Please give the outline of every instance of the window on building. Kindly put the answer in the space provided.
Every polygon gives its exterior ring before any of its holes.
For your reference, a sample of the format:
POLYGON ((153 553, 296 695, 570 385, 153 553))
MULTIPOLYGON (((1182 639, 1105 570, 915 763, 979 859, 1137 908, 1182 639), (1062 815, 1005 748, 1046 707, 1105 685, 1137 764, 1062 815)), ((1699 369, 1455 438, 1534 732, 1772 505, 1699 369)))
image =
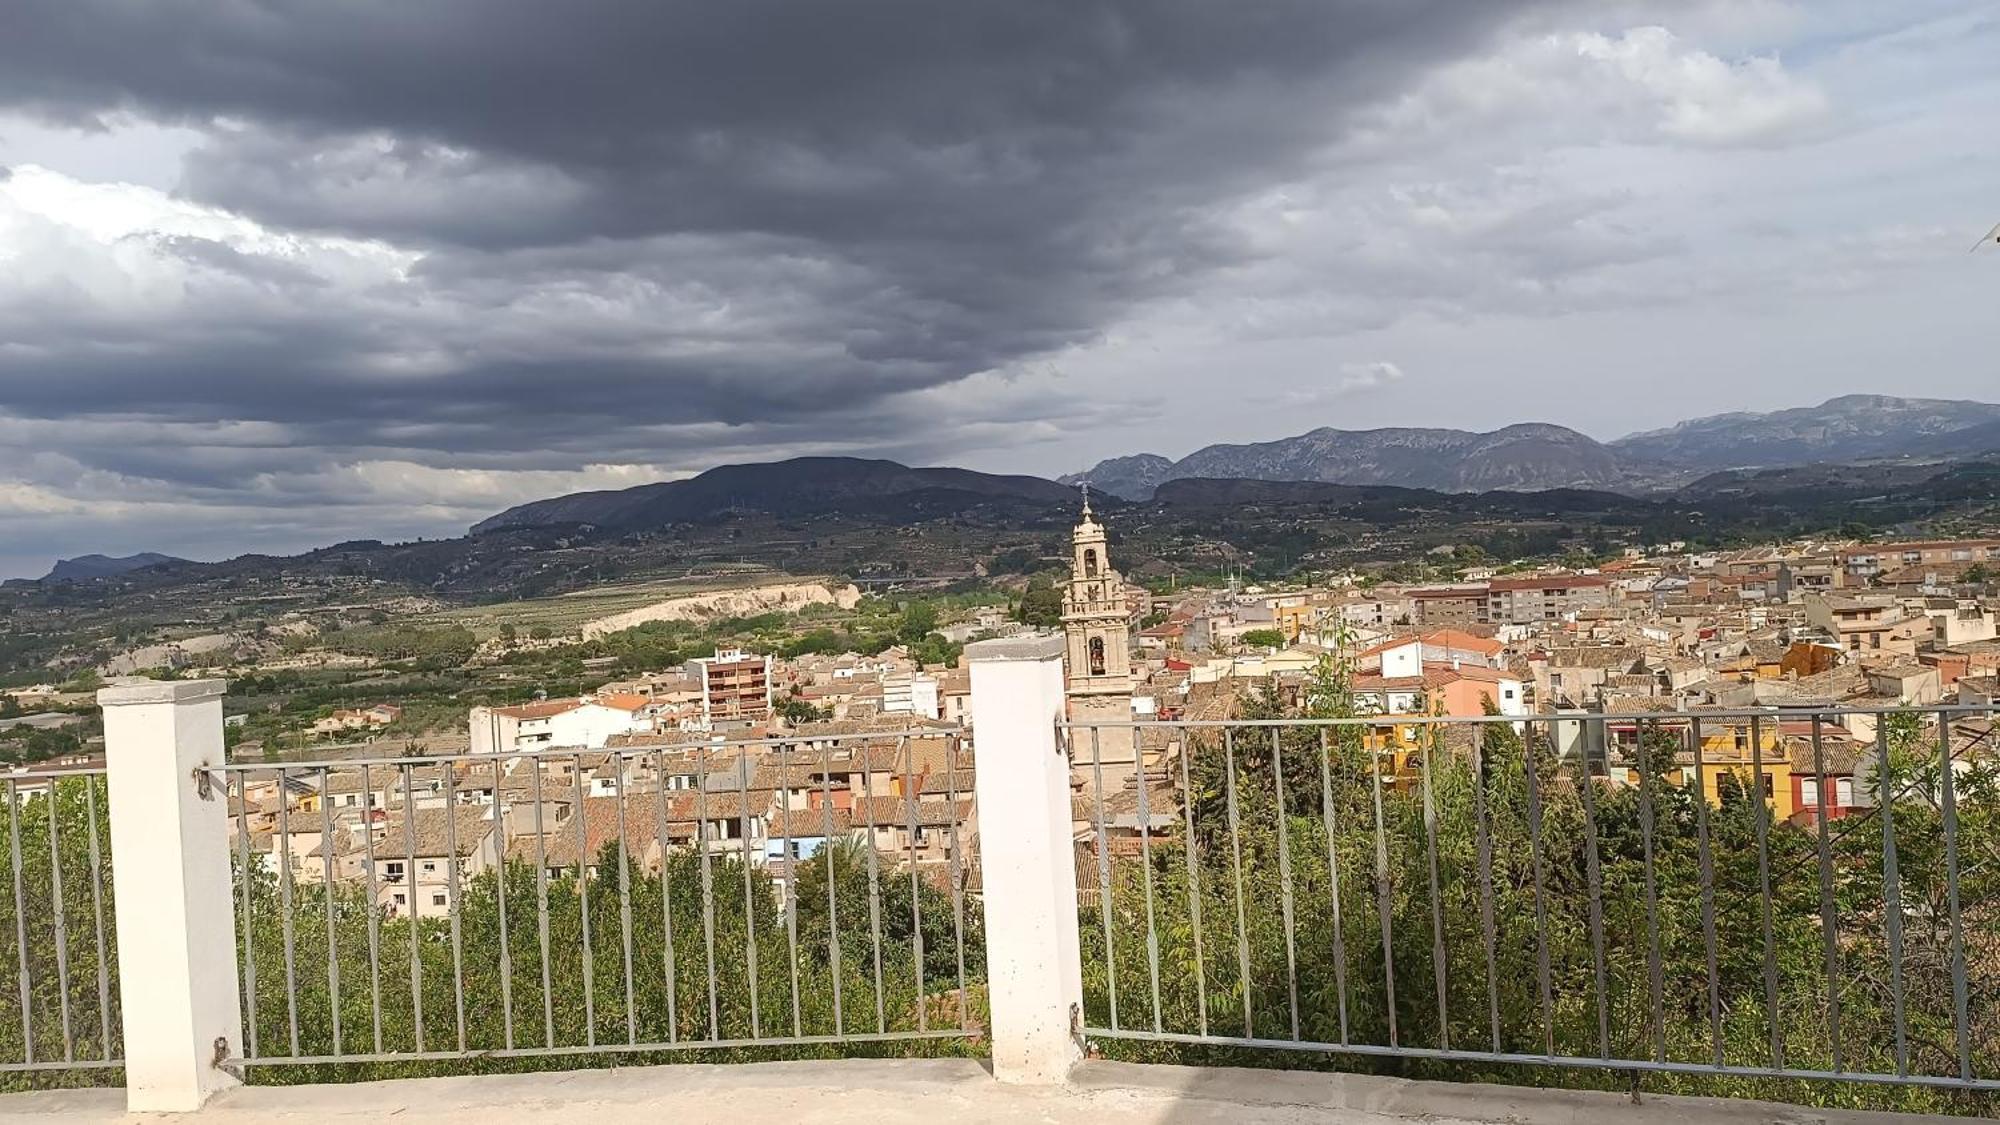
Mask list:
POLYGON ((1098 573, 1098 559, 1097 552, 1093 549, 1087 549, 1084 553, 1084 573, 1086 577, 1095 578, 1098 573))
POLYGON ((1773 799, 1775 795, 1774 777, 1768 773, 1762 776, 1762 786, 1764 797, 1768 800, 1773 799))
POLYGON ((1837 805, 1844 808, 1854 805, 1854 782, 1852 778, 1844 777, 1836 779, 1835 786, 1835 800, 1837 805))
POLYGON ((1091 676, 1101 676, 1106 674, 1106 664, 1105 645, 1102 637, 1091 637, 1088 642, 1088 659, 1091 676))
POLYGON ((1801 782, 1801 804, 1806 807, 1816 807, 1820 804, 1819 787, 1817 778, 1804 778, 1801 782))
POLYGON ((435 907, 445 907, 447 904, 447 899, 445 894, 440 893, 432 895, 432 902, 435 907))

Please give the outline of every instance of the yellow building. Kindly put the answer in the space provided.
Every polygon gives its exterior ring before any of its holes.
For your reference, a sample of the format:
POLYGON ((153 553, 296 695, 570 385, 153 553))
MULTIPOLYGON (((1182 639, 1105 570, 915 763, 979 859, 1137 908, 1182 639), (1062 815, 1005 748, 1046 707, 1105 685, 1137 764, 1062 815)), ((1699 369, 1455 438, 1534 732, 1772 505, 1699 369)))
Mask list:
MULTIPOLYGON (((1774 718, 1756 723, 1753 748, 1753 724, 1747 719, 1708 720, 1703 723, 1699 790, 1711 804, 1720 804, 1720 783, 1725 776, 1733 776, 1745 790, 1754 788, 1753 779, 1758 775, 1761 755, 1762 791, 1777 820, 1788 820, 1797 811, 1789 753, 1774 718)), ((1694 755, 1683 752, 1676 759, 1682 785, 1695 781, 1696 765, 1694 755)))

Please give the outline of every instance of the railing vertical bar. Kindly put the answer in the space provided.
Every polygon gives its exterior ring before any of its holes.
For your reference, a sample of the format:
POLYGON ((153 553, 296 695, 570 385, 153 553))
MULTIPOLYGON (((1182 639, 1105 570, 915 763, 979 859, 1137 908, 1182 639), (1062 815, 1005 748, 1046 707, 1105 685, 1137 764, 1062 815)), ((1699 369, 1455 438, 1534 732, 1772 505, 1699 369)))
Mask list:
POLYGON ((572 756, 571 766, 573 801, 572 821, 576 824, 577 854, 575 880, 580 928, 585 1040, 585 1046, 596 1046, 594 963, 588 889, 590 860, 586 798, 587 787, 583 769, 583 755, 579 752, 572 756))
POLYGON ((1487 790, 1486 732, 1493 728, 1487 727, 1479 731, 1473 746, 1473 793, 1477 860, 1480 881, 1479 904, 1484 953, 1491 1049, 1497 1054, 1502 1048, 1497 966, 1497 949, 1498 941, 1494 897, 1494 857, 1489 821, 1487 790))
MULTIPOLYGON (((240 892, 239 924, 243 951, 242 987, 245 1010, 246 1057, 258 1058, 257 985, 255 935, 251 923, 251 903, 252 879, 250 837, 247 813, 247 774, 239 772, 236 776, 237 798, 238 885, 240 892)), ((279 800, 288 799, 280 787, 279 800)), ((100 948, 100 967, 104 956, 100 948)))
POLYGON ((555 1046, 549 913, 547 879, 547 833, 541 758, 532 754, 524 760, 532 771, 531 794, 535 811, 535 837, 537 916, 537 927, 540 956, 541 996, 544 1020, 544 1045, 551 1048, 555 1046))
POLYGON ((663 942, 662 964, 666 994, 667 1018, 667 1042, 678 1043, 677 962, 673 939, 671 877, 671 841, 667 777, 666 754, 663 749, 656 752, 656 823, 659 853, 659 872, 663 942))
POLYGON ((1151 863, 1150 839, 1153 832, 1148 797, 1149 784, 1144 769, 1144 753, 1138 746, 1139 732, 1135 732, 1135 767, 1138 777, 1137 800, 1142 866, 1142 880, 1147 926, 1147 950, 1153 1029, 1157 1032, 1163 1031, 1158 930, 1154 902, 1154 878, 1151 863))
POLYGON ((1420 766, 1429 898, 1433 941, 1433 964, 1440 1049, 1450 1051, 1449 968, 1445 944, 1437 840, 1437 812, 1433 786, 1433 757, 1443 743, 1443 732, 1435 725, 1425 730, 1426 741, 1420 766))
POLYGON ((66 910, 62 882, 59 793, 63 778, 50 776, 46 792, 51 896, 51 920, 58 986, 59 1027, 61 1031, 63 1062, 75 1061, 75 1041, 71 1013, 66 910))
POLYGON ((779 806, 785 892, 783 902, 788 954, 788 972, 792 1019, 792 1035, 796 1037, 803 1035, 801 994, 797 934, 797 888, 798 868, 790 825, 793 784, 792 766, 790 760, 790 742, 778 742, 775 748, 777 757, 775 794, 779 806))
MULTIPOLYGON (((962 1029, 969 1029, 964 933, 964 899, 960 855, 963 842, 963 824, 960 815, 956 785, 958 736, 954 734, 946 739, 946 783, 950 830, 947 864, 951 891, 958 992, 957 999, 959 1017, 958 1026, 962 1029)), ((795 964, 797 959, 795 950, 793 956, 795 964)))
MULTIPOLYGON (((1537 973, 1545 1055, 1554 1056, 1553 1002, 1548 931, 1549 925, 1541 832, 1541 810, 1539 772, 1536 766, 1532 725, 1523 744, 1523 766, 1526 785, 1526 802, 1536 915, 1537 973)), ((1548 737, 1554 742, 1554 720, 1550 720, 1548 737)))
POLYGON ((1955 768, 1951 743, 1951 724, 1949 715, 1940 712, 1937 716, 1940 730, 1939 738, 1941 809, 1950 940, 1955 1037, 1960 1077, 1969 1081, 1973 1078, 1968 980, 1960 894, 1960 871, 1955 768))
MULTIPOLYGON (((1279 727, 1272 727, 1271 732, 1272 765, 1275 791, 1275 809, 1281 897, 1281 913, 1284 929, 1287 970, 1288 1007, 1290 1036, 1295 1041, 1301 1040, 1301 1028, 1295 932, 1295 911, 1289 850, 1290 815, 1285 792, 1283 759, 1279 727)), ((1140 785, 1143 806, 1144 780, 1142 775, 1140 785)), ((1151 943, 1149 894, 1149 948, 1151 943)))
POLYGON ((375 802, 369 767, 364 763, 361 768, 362 829, 367 892, 366 913, 371 997, 371 1020, 374 1053, 383 1053, 383 1038, 379 952, 379 889, 373 836, 375 802))
POLYGON ((440 762, 443 804, 445 815, 445 841, 447 881, 447 906, 451 948, 455 1038, 457 1049, 463 1053, 467 1048, 467 1033, 464 1004, 465 985, 461 917, 461 881, 459 844, 456 829, 458 806, 455 791, 456 760, 440 762))
POLYGON ((418 871, 416 861, 416 835, 414 778, 412 767, 405 764, 400 770, 405 808, 405 889, 408 902, 407 926, 409 935, 411 998, 414 1040, 419 1054, 425 1051, 425 1031, 422 1002, 421 934, 418 871))
MULTIPOLYGON (((1589 748, 1587 742, 1579 756, 1579 781, 1585 824, 1586 874, 1589 898, 1589 925, 1592 950, 1599 1058, 1611 1058, 1608 982, 1604 920, 1602 863, 1597 818, 1596 782, 1591 773, 1589 748)), ((1639 741, 1644 744, 1645 736, 1642 728, 1639 741)))
POLYGON ((1903 980, 1903 941, 1900 879, 1898 869, 1894 817, 1895 794, 1891 788, 1893 775, 1887 725, 1882 716, 1878 716, 1876 724, 1878 759, 1876 791, 1882 822, 1885 913, 1885 925, 1888 944, 1896 1067, 1897 1077, 1908 1076, 1908 1038, 1903 980))
POLYGON ((511 845, 506 833, 506 818, 507 808, 503 792, 503 774, 500 761, 497 755, 492 763, 493 786, 492 807, 498 864, 496 875, 496 904, 499 934, 500 982, 502 1005, 503 1041, 506 1050, 515 1050, 515 1035, 512 1005, 512 979, 513 971, 510 942, 510 926, 507 905, 507 885, 511 871, 511 845))
MULTIPOLYGON (((1189 782, 1189 758, 1192 742, 1189 732, 1182 730, 1179 746, 1179 758, 1183 819, 1183 858, 1188 887, 1187 895, 1190 914, 1195 981, 1195 1004, 1198 1034, 1208 1035, 1208 997, 1206 989, 1201 892, 1196 854, 1197 838, 1194 829, 1192 791, 1189 782)), ((1345 1006, 1343 995, 1342 1012, 1344 1018, 1345 1006)))
POLYGON ((1832 1070, 1839 1073, 1843 1068, 1843 1049, 1840 1021, 1841 1006, 1839 992, 1841 982, 1837 919, 1827 806, 1829 794, 1823 742, 1822 715, 1816 711, 1812 716, 1810 737, 1813 750, 1817 800, 1815 810, 1819 897, 1827 988, 1827 1016, 1832 1070))
POLYGON ((1121 1030, 1117 985, 1117 965, 1114 948, 1110 902, 1112 895, 1112 876, 1108 853, 1108 838, 1105 819, 1105 796, 1102 770, 1100 729, 1093 725, 1090 729, 1091 741, 1091 754, 1094 783, 1092 787, 1095 824, 1095 837, 1099 876, 1098 902, 1102 928, 1110 1026, 1113 1031, 1121 1030))
MULTIPOLYGON (((336 919, 336 893, 334 887, 334 866, 336 859, 332 814, 329 796, 330 771, 324 767, 319 770, 319 801, 321 816, 322 888, 328 965, 327 972, 331 1034, 334 1055, 342 1054, 343 1037, 342 1032, 336 919)), ((289 799, 281 789, 281 799, 289 799)))
POLYGON ((1648 995, 1648 1018, 1653 1041, 1653 1059, 1664 1062, 1666 1055, 1661 938, 1659 914, 1655 812, 1657 799, 1657 786, 1651 751, 1642 723, 1639 724, 1638 755, 1641 777, 1639 808, 1642 850, 1647 949, 1648 995))
POLYGON ((621 751, 613 750, 612 755, 614 795, 617 805, 617 830, 618 834, 620 922, 622 945, 625 1019, 628 1045, 637 1044, 636 996, 633 965, 633 935, 630 840, 628 832, 625 785, 626 761, 621 751))
MULTIPOLYGON (((1340 1044, 1345 1047, 1350 1040, 1347 985, 1347 966, 1332 792, 1332 747, 1327 728, 1322 727, 1319 733, 1319 748, 1323 827, 1326 838, 1337 1011, 1340 1044)), ((1192 830, 1190 821, 1189 835, 1191 888, 1193 884, 1192 847, 1192 830)), ((1189 792, 1184 754, 1182 783, 1183 793, 1189 792)), ((1191 800, 1184 800, 1184 804, 1191 806, 1191 800)), ((1199 927, 1196 931, 1198 951, 1199 927)))
POLYGON ((1690 745, 1694 764, 1695 809, 1696 813, 1700 903, 1701 907, 1712 1059, 1716 1067, 1725 1065, 1725 1046, 1722 1034, 1718 944, 1714 897, 1714 868, 1709 824, 1710 805, 1701 720, 1693 717, 1689 726, 1690 745))
MULTIPOLYGON (((1245 899, 1233 736, 1234 730, 1225 728, 1224 732, 1226 813, 1231 842, 1239 976, 1245 1037, 1254 1037, 1252 1005, 1252 985, 1245 899)), ((1107 960, 1109 960, 1109 923, 1107 915, 1107 960)), ((1110 889, 1107 885, 1102 893, 1108 896, 1110 889)))
POLYGON ((739 806, 739 853, 743 874, 745 929, 746 935, 745 946, 749 1008, 752 1038, 761 1038, 759 962, 754 904, 753 877, 751 858, 751 824, 749 812, 748 780, 752 766, 749 747, 741 747, 737 765, 739 806))
MULTIPOLYGON (((112 1059, 111 1005, 103 894, 104 867, 98 833, 96 796, 98 777, 92 774, 86 778, 85 797, 88 855, 92 875, 91 890, 94 924, 98 1005, 100 1024, 100 1057, 104 1062, 112 1059)), ((247 927, 245 933, 246 949, 248 942, 247 927)))
MULTIPOLYGON (((1380 748, 1369 748, 1374 832, 1374 870, 1384 975, 1385 1005, 1389 1046, 1399 1046, 1399 1026, 1396 997, 1393 943, 1393 886, 1388 860, 1386 827, 1384 814, 1380 748)), ((1383 742, 1395 736, 1394 728, 1387 728, 1383 742)))
POLYGON ((20 798, 18 781, 10 777, 7 782, 11 865, 13 881, 18 963, 18 985, 25 1064, 37 1063, 31 1003, 30 964, 27 951, 26 906, 22 853, 19 826, 20 798))
POLYGON ((916 1024, 919 1032, 928 1031, 924 969, 924 951, 917 845, 919 798, 913 786, 915 742, 907 735, 902 738, 903 779, 902 796, 907 821, 912 933, 912 959, 916 991, 916 1024))
POLYGON ((708 844, 708 778, 706 745, 698 741, 695 746, 696 759, 695 798, 697 807, 694 840, 699 866, 708 1005, 708 1036, 711 1040, 720 1038, 720 1009, 717 972, 713 886, 711 863, 708 844))
MULTIPOLYGON (((822 825, 821 853, 825 864, 829 944, 828 950, 835 1034, 846 1034, 843 1010, 843 965, 840 946, 836 888, 837 882, 832 841, 835 835, 835 825, 831 783, 831 757, 833 741, 822 743, 820 758, 822 825)), ((850 806, 849 825, 851 830, 853 818, 850 806)))
POLYGON ((295 965, 294 890, 293 860, 289 827, 289 772, 281 767, 278 772, 278 782, 280 819, 279 834, 281 861, 279 882, 286 990, 286 1003, 290 1054, 296 1058, 301 1052, 295 965))
POLYGON ((1773 907, 1774 891, 1770 874, 1768 833, 1776 797, 1774 780, 1765 774, 1762 744, 1762 718, 1753 714, 1750 719, 1750 736, 1753 772, 1753 811, 1759 883, 1758 893, 1763 949, 1763 971, 1772 1065, 1775 1069, 1784 1069, 1783 1019, 1778 982, 1773 907), (1766 785, 1771 787, 1770 795, 1766 795, 1766 785))
POLYGON ((874 758, 873 749, 864 743, 861 754, 863 794, 865 854, 868 889, 869 921, 873 959, 872 964, 876 1030, 878 1034, 887 1033, 886 1003, 882 957, 883 943, 878 855, 872 786, 874 758))

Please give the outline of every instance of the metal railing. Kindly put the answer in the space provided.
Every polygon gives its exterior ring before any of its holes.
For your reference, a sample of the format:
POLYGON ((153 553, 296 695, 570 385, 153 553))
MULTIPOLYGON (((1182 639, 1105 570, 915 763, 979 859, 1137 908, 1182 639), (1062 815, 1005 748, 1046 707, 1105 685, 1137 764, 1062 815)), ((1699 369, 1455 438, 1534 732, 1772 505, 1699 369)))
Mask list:
POLYGON ((19 1018, 0 1017, 0 1072, 79 1071, 122 1067, 116 982, 116 939, 109 877, 108 797, 103 768, 25 770, 5 778, 5 836, 0 838, 0 876, 11 880, 10 892, 0 892, 0 1012, 13 1001, 19 1018))
POLYGON ((970 758, 954 730, 791 738, 229 766, 245 1042, 241 1062, 252 1066, 558 1056, 965 1038, 979 1032, 974 986, 983 972, 980 916, 966 909, 971 816, 970 758))
POLYGON ((1686 1076, 1850 1081, 2000 1091, 2000 790, 1992 708, 1934 706, 1455 718, 1413 716, 1067 725, 1072 761, 1087 793, 1077 812, 1086 1035, 1103 1042, 1242 1048, 1415 1060, 1435 1074, 1490 1073, 1490 1063, 1686 1076))

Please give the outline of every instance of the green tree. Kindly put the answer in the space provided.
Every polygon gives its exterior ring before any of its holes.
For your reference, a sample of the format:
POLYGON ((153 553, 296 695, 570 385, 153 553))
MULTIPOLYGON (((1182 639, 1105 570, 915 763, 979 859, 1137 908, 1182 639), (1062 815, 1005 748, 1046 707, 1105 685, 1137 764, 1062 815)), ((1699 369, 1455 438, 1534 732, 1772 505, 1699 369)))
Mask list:
POLYGON ((1239 636, 1239 641, 1245 648, 1282 648, 1286 642, 1285 633, 1275 628, 1250 629, 1239 636))
POLYGON ((1038 575, 1030 580, 1016 611, 1017 620, 1028 625, 1044 628, 1060 627, 1062 614, 1062 594, 1046 575, 1038 575))

